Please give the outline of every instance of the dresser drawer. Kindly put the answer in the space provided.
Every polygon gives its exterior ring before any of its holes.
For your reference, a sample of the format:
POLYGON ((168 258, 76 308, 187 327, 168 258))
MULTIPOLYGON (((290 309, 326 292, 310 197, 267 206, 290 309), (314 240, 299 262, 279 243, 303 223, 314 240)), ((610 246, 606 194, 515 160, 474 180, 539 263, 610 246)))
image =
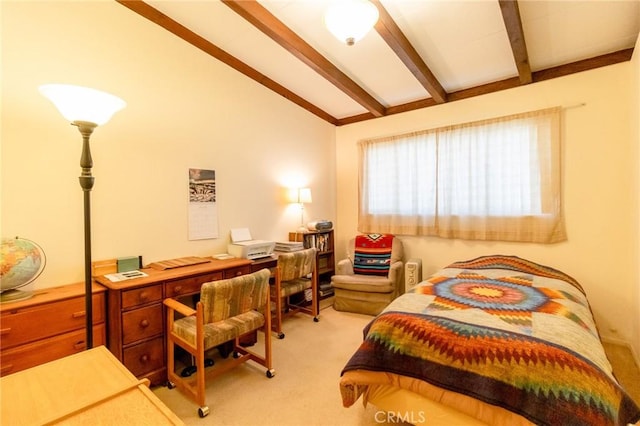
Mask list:
POLYGON ((174 298, 182 295, 186 295, 200 293, 201 285, 207 282, 214 281, 223 279, 223 272, 217 272, 171 281, 166 283, 166 298, 174 298))
POLYGON ((163 333, 163 323, 162 304, 155 305, 126 312, 122 316, 123 325, 122 329, 123 333, 123 344, 127 345, 143 339, 152 337, 163 333))
POLYGON ((224 278, 227 279, 236 277, 241 275, 250 274, 251 272, 251 265, 247 265, 245 266, 237 267, 224 270, 224 278))
MULTIPOLYGON (((6 375, 61 358, 85 350, 86 333, 85 329, 81 329, 17 347, 0 352, 0 376, 6 375)), ((93 346, 96 347, 105 344, 106 333, 104 324, 98 324, 93 327, 93 346)))
MULTIPOLYGON (((49 337, 54 335, 84 328, 86 323, 85 301, 84 297, 76 297, 46 304, 33 306, 21 309, 3 311, 0 321, 0 346, 4 349, 49 337)), ((93 294, 93 323, 104 322, 105 314, 105 294, 93 294)))
POLYGON ((164 359, 164 339, 161 337, 124 349, 124 364, 135 376, 139 377, 144 375, 157 369, 164 368, 165 364, 164 359))
POLYGON ((162 285, 156 285, 124 291, 122 294, 122 308, 125 309, 137 306, 160 301, 162 300, 162 285))

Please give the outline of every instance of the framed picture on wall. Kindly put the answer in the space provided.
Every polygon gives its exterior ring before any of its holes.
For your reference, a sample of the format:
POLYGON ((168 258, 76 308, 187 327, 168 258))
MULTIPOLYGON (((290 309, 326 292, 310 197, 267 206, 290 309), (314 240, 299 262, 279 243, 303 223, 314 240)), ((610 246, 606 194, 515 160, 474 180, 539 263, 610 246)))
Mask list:
POLYGON ((188 226, 189 240, 194 240, 218 238, 218 220, 216 198, 216 189, 215 170, 189 168, 189 222, 188 226))

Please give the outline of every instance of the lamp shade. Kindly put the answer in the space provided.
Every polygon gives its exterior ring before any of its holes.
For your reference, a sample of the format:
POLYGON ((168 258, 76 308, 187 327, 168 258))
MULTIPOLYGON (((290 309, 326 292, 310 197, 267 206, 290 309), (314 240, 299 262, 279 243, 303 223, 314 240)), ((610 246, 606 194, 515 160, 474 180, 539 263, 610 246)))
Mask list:
POLYGON ((49 99, 69 122, 82 121, 93 123, 97 125, 101 125, 106 123, 110 120, 114 113, 125 107, 126 103, 121 99, 113 95, 95 89, 72 85, 60 84, 48 84, 39 87, 39 89, 42 95, 49 99))
POLYGON ((379 13, 377 7, 368 0, 341 0, 333 3, 327 10, 324 17, 325 24, 328 30, 339 40, 350 46, 361 39, 368 33, 378 20, 379 13))
POLYGON ((305 203, 307 204, 312 202, 311 192, 310 188, 292 188, 288 190, 287 198, 290 203, 302 204, 305 203))
POLYGON ((298 191, 299 192, 298 201, 300 203, 305 203, 307 204, 312 202, 312 199, 311 192, 310 188, 299 188, 298 191))

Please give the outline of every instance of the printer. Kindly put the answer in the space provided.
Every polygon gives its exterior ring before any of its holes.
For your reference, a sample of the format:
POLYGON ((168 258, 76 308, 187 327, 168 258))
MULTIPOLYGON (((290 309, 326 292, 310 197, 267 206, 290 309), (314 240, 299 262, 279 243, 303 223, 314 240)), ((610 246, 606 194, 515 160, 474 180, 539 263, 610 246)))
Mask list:
POLYGON ((238 228, 236 229, 231 229, 231 237, 232 243, 228 245, 228 253, 236 257, 250 259, 252 260, 264 257, 268 257, 272 254, 275 247, 275 242, 271 241, 259 240, 252 239, 251 235, 248 228, 238 228))

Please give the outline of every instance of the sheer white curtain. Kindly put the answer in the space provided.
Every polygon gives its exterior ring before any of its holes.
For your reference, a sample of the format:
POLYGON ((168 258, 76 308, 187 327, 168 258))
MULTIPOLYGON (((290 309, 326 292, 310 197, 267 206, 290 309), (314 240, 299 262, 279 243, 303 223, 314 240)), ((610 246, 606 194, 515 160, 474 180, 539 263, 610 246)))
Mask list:
POLYGON ((560 174, 560 107, 544 110, 390 137, 360 142, 360 176, 359 231, 364 232, 385 232, 408 235, 434 235, 451 238, 541 242, 558 242, 566 239, 560 200, 561 193, 560 174))

